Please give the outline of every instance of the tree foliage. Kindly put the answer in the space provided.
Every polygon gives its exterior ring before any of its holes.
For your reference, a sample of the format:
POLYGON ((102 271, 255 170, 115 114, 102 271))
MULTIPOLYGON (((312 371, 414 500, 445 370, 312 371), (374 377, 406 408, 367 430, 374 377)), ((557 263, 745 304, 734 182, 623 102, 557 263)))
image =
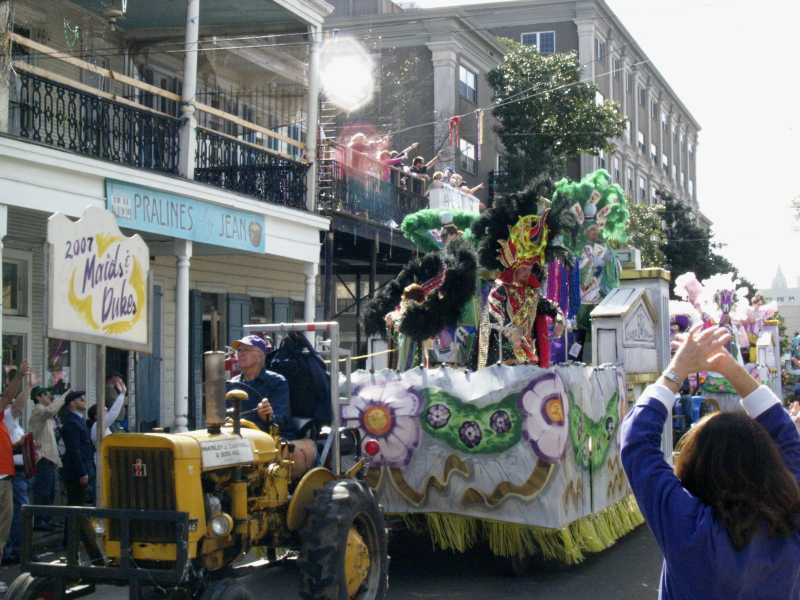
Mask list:
POLYGON ((700 282, 715 274, 732 273, 734 278, 740 279, 742 286, 747 286, 752 295, 756 290, 755 286, 739 274, 738 270, 729 260, 714 251, 725 245, 714 241, 712 232, 697 225, 693 210, 688 206, 677 200, 668 192, 659 189, 657 195, 663 204, 664 231, 666 235, 666 242, 660 247, 666 258, 664 267, 671 271, 671 293, 674 288, 675 278, 691 270, 700 282))
POLYGON ((505 149, 505 170, 510 174, 505 186, 511 189, 519 189, 532 179, 539 176, 559 177, 563 175, 568 162, 583 152, 598 155, 601 150, 609 153, 615 150, 610 140, 623 132, 626 120, 621 114, 618 103, 607 101, 597 104, 597 86, 589 81, 581 81, 583 69, 575 52, 540 55, 535 47, 503 39, 508 51, 503 62, 487 74, 487 81, 494 91, 494 117, 498 120, 495 129, 505 149))
POLYGON ((637 205, 629 202, 628 209, 630 214, 627 226, 628 244, 641 251, 642 268, 661 267, 666 263, 666 257, 661 248, 666 242, 667 238, 663 226, 663 213, 664 207, 660 205, 637 205))

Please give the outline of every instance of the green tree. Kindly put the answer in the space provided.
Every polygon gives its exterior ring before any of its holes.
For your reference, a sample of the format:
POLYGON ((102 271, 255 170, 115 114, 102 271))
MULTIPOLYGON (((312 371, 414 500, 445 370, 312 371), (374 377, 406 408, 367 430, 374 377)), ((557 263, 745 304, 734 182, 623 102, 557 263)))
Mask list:
POLYGON ((536 49, 507 39, 502 39, 508 50, 503 62, 487 74, 487 81, 494 91, 494 117, 498 120, 495 129, 505 149, 504 161, 507 178, 502 184, 517 190, 533 178, 540 176, 558 177, 563 175, 568 162, 583 153, 598 155, 600 151, 611 153, 614 149, 611 139, 621 135, 626 122, 617 103, 606 100, 601 103, 597 102, 598 87, 590 82, 581 80, 583 69, 575 52, 540 55, 536 49))
POLYGON ((664 231, 666 235, 666 242, 660 247, 667 260, 663 266, 671 271, 671 292, 674 288, 675 278, 691 270, 700 282, 715 274, 732 273, 734 278, 740 279, 742 286, 747 286, 751 294, 758 288, 740 275, 738 270, 729 260, 714 251, 725 246, 713 240, 713 232, 697 225, 694 211, 685 204, 677 200, 668 192, 659 189, 657 195, 663 204, 664 231))
POLYGON ((629 202, 628 207, 630 215, 627 226, 628 244, 641 251, 642 268, 661 267, 666 263, 666 257, 661 248, 666 242, 666 235, 663 228, 663 213, 664 207, 660 205, 637 205, 629 202))

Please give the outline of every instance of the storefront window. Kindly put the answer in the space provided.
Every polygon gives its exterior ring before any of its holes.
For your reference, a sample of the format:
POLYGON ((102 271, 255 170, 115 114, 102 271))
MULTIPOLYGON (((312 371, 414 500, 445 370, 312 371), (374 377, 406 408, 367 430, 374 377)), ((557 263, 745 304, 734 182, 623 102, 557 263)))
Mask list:
POLYGON ((24 352, 24 335, 9 334, 2 336, 3 351, 3 388, 7 384, 10 372, 12 374, 18 368, 25 357, 24 352))
POLYGON ((70 344, 67 340, 53 339, 49 339, 48 344, 48 380, 45 384, 53 387, 53 393, 58 394, 62 393, 70 387, 70 373, 71 369, 70 362, 70 344))

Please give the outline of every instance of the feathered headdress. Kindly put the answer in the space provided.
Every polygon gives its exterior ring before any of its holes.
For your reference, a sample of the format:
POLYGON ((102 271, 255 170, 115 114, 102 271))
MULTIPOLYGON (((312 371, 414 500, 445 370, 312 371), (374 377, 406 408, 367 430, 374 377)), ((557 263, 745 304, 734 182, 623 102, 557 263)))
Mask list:
POLYGON ((491 271, 503 271, 510 268, 515 262, 526 261, 533 267, 533 275, 540 281, 543 277, 545 264, 561 257, 568 266, 572 264, 570 252, 560 242, 565 237, 574 237, 582 227, 568 209, 568 203, 562 200, 550 179, 541 178, 522 191, 503 195, 495 199, 493 206, 484 212, 472 225, 472 234, 478 248, 479 260, 482 267, 491 271))

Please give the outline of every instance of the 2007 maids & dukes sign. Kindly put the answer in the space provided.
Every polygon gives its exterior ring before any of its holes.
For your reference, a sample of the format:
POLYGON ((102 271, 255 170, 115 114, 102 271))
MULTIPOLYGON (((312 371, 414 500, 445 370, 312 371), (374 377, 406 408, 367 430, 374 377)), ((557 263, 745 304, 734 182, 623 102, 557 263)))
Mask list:
POLYGON ((138 234, 128 238, 121 233, 114 214, 107 210, 89 206, 80 220, 74 222, 60 212, 49 217, 47 237, 50 251, 49 270, 49 302, 48 337, 105 345, 117 348, 145 352, 151 352, 149 336, 149 252, 146 244, 138 234))

